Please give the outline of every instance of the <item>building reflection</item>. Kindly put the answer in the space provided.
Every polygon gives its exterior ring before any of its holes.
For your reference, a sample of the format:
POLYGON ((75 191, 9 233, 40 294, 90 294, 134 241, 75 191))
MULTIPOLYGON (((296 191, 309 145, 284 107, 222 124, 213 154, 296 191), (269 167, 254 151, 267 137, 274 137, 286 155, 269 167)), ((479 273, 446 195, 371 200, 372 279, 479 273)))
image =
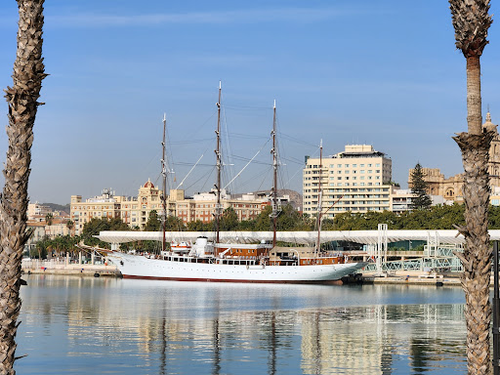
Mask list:
MULTIPOLYGON (((140 355, 146 366, 156 368, 159 375, 175 372, 169 369, 178 366, 180 361, 195 361, 215 375, 226 373, 226 363, 239 362, 262 367, 267 374, 285 373, 286 366, 297 364, 305 374, 392 374, 395 362, 407 360, 415 373, 421 373, 444 358, 463 362, 465 334, 463 304, 423 305, 380 305, 343 308, 321 307, 306 309, 283 308, 281 296, 287 291, 280 290, 262 309, 244 305, 234 306, 233 300, 238 296, 240 302, 257 295, 262 289, 250 290, 243 287, 234 288, 184 287, 180 290, 148 288, 148 284, 141 284, 142 288, 126 287, 117 279, 100 280, 68 278, 66 284, 57 283, 57 287, 67 291, 65 306, 54 306, 51 300, 38 300, 37 311, 49 319, 57 314, 66 314, 69 343, 76 348, 82 342, 91 343, 97 348, 112 347, 140 355)), ((40 286, 49 286, 50 280, 40 280, 40 286)))

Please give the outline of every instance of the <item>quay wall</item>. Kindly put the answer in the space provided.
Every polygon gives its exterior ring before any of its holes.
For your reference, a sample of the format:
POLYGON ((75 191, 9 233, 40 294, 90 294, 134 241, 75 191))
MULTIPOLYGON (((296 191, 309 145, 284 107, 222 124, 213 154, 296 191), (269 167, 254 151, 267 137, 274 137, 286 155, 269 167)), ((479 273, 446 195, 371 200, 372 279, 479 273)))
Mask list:
POLYGON ((23 259, 22 264, 22 273, 39 274, 77 275, 82 276, 96 276, 97 273, 100 276, 108 276, 117 277, 121 275, 116 266, 111 263, 98 264, 86 263, 71 263, 65 260, 29 260, 23 259))
MULTIPOLYGON (((51 274, 81 276, 101 276, 120 277, 121 275, 116 266, 109 262, 101 263, 73 263, 69 262, 65 259, 40 260, 32 259, 23 259, 22 264, 22 269, 23 273, 38 274, 51 274)), ((345 284, 353 283, 374 284, 426 285, 435 286, 439 283, 443 284, 438 286, 461 286, 460 280, 458 274, 439 274, 427 272, 415 271, 400 271, 381 274, 374 272, 365 272, 361 271, 361 276, 354 279, 348 279, 344 280, 345 284)))

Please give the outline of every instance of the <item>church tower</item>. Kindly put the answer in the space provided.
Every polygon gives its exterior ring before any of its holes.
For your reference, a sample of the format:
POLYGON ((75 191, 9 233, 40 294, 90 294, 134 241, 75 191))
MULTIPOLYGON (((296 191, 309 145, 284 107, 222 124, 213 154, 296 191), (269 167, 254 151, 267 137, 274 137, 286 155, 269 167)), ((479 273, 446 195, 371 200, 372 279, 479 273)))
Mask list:
POLYGON ((482 127, 486 131, 493 131, 495 134, 490 147, 489 155, 488 172, 490 176, 490 186, 495 187, 500 187, 500 137, 497 129, 497 125, 493 124, 491 120, 491 115, 489 111, 486 115, 486 120, 482 127))

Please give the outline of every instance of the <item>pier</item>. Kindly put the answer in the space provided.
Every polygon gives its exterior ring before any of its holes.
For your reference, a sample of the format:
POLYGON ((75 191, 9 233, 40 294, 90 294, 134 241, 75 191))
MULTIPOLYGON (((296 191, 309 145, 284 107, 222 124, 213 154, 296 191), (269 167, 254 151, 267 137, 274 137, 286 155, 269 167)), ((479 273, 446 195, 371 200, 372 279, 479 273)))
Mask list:
POLYGON ((115 265, 110 262, 100 262, 92 261, 87 263, 80 260, 79 262, 72 262, 67 258, 59 259, 54 259, 47 260, 27 259, 23 259, 22 264, 22 272, 26 274, 54 274, 63 275, 86 276, 91 276, 95 277, 104 276, 119 277, 120 273, 115 265))

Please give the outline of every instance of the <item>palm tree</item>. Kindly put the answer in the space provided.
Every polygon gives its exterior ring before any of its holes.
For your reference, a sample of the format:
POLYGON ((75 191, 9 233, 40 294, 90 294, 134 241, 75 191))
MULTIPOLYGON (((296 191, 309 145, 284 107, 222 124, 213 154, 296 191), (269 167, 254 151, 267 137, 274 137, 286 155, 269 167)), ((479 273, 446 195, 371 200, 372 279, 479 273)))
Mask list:
POLYGON ((66 224, 66 226, 68 229, 70 233, 70 236, 73 237, 74 237, 74 231, 73 231, 75 224, 74 226, 74 221, 70 220, 68 220, 66 224))
POLYGON ((8 116, 9 124, 7 131, 9 144, 3 173, 5 178, 3 192, 0 198, 0 305, 0 350, 1 355, 0 374, 15 374, 13 367, 15 361, 17 322, 21 305, 19 294, 21 271, 21 260, 23 247, 30 235, 27 230, 28 183, 30 171, 31 155, 31 148, 33 140, 33 127, 39 103, 37 102, 45 74, 42 53, 43 6, 44 0, 17 0, 19 15, 16 58, 13 70, 13 86, 5 89, 8 106, 8 116))
POLYGON ((490 191, 487 167, 492 133, 482 130, 480 64, 480 57, 487 42, 487 33, 493 19, 488 13, 490 5, 488 0, 449 0, 457 48, 461 50, 466 60, 467 82, 467 111, 468 133, 463 132, 453 137, 461 149, 465 175, 463 191, 465 203, 465 226, 458 229, 465 237, 465 248, 463 254, 456 254, 461 260, 464 270, 461 279, 466 301, 465 314, 467 329, 468 374, 490 374, 492 369, 490 358, 490 332, 491 310, 489 295, 492 250, 489 244, 488 225, 488 214, 490 191))
POLYGON ((49 213, 46 214, 45 219, 46 225, 48 226, 49 232, 49 237, 51 236, 51 232, 50 227, 52 225, 53 221, 53 214, 49 212, 49 213))

